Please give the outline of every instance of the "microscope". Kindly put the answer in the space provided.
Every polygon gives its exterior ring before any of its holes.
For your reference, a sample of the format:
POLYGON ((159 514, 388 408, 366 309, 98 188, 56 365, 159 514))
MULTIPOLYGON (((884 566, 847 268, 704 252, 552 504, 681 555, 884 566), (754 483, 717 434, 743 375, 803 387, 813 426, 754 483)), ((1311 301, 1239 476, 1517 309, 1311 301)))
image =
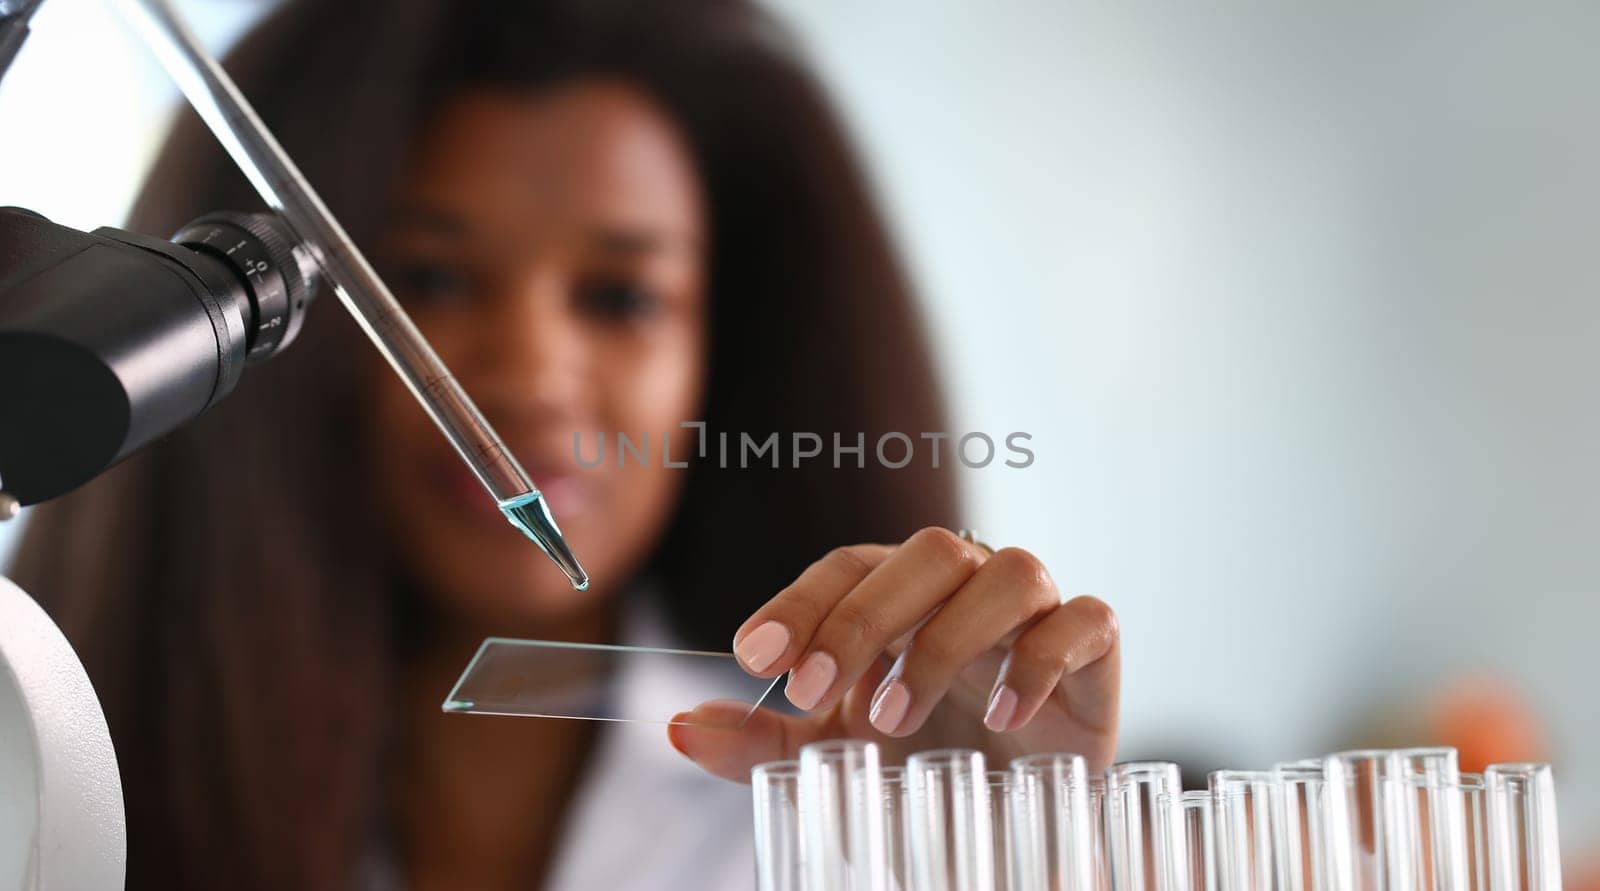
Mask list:
MULTIPOLYGON (((323 278, 310 253, 277 214, 217 212, 198 217, 168 240, 109 227, 80 232, 22 208, 0 206, 0 520, 81 486, 143 446, 197 418, 231 392, 246 370, 281 353, 293 343, 323 278)), ((0 889, 121 888, 126 844, 120 774, 102 710, 79 660, 56 626, 24 591, 0 576, 0 889)), ((37 0, 19 3, 0 0, 0 77, 20 46, 37 0)))
MULTIPOLYGON (((199 416, 230 393, 247 367, 270 359, 292 344, 319 286, 318 265, 283 220, 273 213, 213 213, 198 218, 167 240, 107 227, 86 233, 56 224, 26 209, 0 206, 0 520, 11 519, 22 507, 54 498, 83 484, 144 445, 199 416)), ((29 19, 43 0, 0 0, 0 79, 27 37, 29 19)))
POLYGON ((168 241, 108 227, 81 233, 23 209, 0 207, 0 515, 59 496, 90 480, 142 446, 197 417, 232 391, 246 368, 277 356, 294 341, 318 286, 318 269, 274 214, 213 213, 197 218, 168 241))
MULTIPOLYGON (((143 446, 195 419, 231 392, 246 369, 278 355, 293 342, 321 285, 320 270, 305 247, 276 213, 212 213, 199 217, 168 240, 108 227, 80 232, 22 208, 0 206, 0 521, 12 519, 20 509, 64 494, 86 483, 143 446)), ((0 576, 0 889, 122 888, 126 843, 120 776, 103 712, 80 662, 59 629, 24 591, 0 576)), ((18 51, 40 0, 0 0, 0 79, 18 51)))
MULTIPOLYGON (((273 213, 204 215, 167 240, 110 228, 79 232, 21 208, 0 208, 0 519, 81 486, 142 446, 198 417, 232 390, 247 368, 279 354, 293 342, 320 283, 316 268, 273 213)), ((0 839, 0 880, 0 887, 17 887, 6 876, 24 875, 24 888, 120 887, 124 849, 120 777, 102 711, 76 654, 48 617, 22 589, 0 576, 0 670, 0 721, 0 839), (15 848, 18 839, 31 841, 31 850, 15 848)))

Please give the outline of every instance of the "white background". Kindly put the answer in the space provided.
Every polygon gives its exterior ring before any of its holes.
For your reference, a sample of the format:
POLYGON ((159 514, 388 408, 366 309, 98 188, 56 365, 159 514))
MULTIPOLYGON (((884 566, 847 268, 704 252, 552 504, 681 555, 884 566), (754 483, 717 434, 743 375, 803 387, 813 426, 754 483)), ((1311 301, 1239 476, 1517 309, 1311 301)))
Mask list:
MULTIPOLYGON (((868 155, 937 330, 961 430, 1032 432, 1035 466, 972 472, 973 523, 991 541, 1035 548, 1067 591, 1098 593, 1120 611, 1126 650, 1124 753, 1254 765, 1360 743, 1456 675, 1491 672, 1520 683, 1550 727, 1570 851, 1600 836, 1600 718, 1592 640, 1600 620, 1600 130, 1600 5, 1573 4, 1265 3, 1178 4, 778 0, 836 90, 868 155)), ((174 99, 155 70, 90 0, 50 0, 0 97, 0 203, 24 205, 81 228, 120 221, 174 99)), ((245 2, 182 3, 218 47, 259 7, 245 2)))

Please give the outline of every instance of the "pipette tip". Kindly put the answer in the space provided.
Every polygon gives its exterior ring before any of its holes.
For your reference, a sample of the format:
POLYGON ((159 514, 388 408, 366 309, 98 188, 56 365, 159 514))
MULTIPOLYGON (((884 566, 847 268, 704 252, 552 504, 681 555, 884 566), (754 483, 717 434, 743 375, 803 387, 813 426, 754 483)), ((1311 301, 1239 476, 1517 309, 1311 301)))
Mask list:
POLYGON ((581 591, 588 589, 590 582, 589 577, 577 560, 558 528, 541 494, 534 491, 499 503, 500 508, 510 522, 538 545, 567 576, 574 589, 581 591))

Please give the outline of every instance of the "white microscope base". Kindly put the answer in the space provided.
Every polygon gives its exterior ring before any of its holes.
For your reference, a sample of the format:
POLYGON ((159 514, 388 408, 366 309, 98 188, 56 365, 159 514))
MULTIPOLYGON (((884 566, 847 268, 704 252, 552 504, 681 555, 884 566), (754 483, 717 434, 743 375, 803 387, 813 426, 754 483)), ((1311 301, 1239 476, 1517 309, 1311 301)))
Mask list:
POLYGON ((126 850, 125 820, 119 772, 104 715, 82 665, 63 635, 40 607, 10 580, 0 576, 0 891, 118 891, 123 888, 126 850))

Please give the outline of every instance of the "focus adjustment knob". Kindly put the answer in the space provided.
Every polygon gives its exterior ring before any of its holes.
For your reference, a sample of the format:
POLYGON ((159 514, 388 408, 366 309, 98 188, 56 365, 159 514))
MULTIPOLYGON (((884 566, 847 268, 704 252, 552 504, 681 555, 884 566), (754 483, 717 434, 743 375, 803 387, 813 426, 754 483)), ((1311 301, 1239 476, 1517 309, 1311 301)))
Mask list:
POLYGON ((247 324, 247 361, 253 363, 269 358, 289 345, 299 333, 307 307, 314 296, 319 282, 313 266, 297 256, 297 243, 284 222, 274 213, 248 214, 224 211, 207 214, 189 223, 172 238, 173 242, 220 258, 235 270, 250 292, 252 311, 247 324))

